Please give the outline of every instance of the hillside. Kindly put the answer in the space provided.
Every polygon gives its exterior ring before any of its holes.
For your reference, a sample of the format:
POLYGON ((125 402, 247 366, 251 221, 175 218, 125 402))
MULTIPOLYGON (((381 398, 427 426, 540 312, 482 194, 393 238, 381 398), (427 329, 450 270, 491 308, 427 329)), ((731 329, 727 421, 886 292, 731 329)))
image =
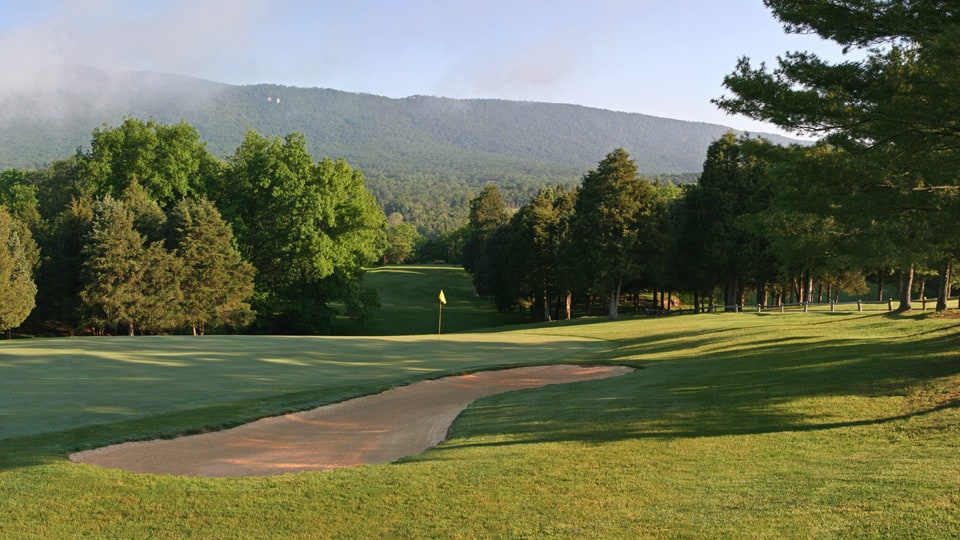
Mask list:
MULTIPOLYGON (((614 148, 624 147, 646 174, 679 174, 699 171, 709 142, 730 129, 720 125, 682 121, 573 105, 481 99, 463 100, 423 96, 398 99, 326 89, 265 85, 236 86, 173 75, 136 72, 108 73, 82 67, 45 72, 40 87, 0 93, 0 168, 41 166, 89 144, 91 130, 104 123, 116 126, 126 114, 167 123, 185 120, 196 127, 214 155, 225 157, 232 153, 249 127, 269 136, 302 131, 314 157, 343 157, 369 175, 453 177, 475 183, 496 180, 547 183, 575 181, 614 148)), ((788 142, 782 137, 768 136, 777 142, 788 142)))

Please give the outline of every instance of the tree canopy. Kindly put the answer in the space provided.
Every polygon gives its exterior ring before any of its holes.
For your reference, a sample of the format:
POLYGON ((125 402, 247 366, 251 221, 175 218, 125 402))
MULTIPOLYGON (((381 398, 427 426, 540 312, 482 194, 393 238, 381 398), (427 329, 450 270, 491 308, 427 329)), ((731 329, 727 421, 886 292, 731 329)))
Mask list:
POLYGON ((828 192, 829 188, 815 187, 825 182, 840 183, 849 189, 823 202, 837 210, 830 217, 842 225, 841 229, 858 231, 869 241, 865 243, 890 250, 889 263, 901 269, 901 309, 909 309, 912 278, 918 265, 940 266, 947 274, 960 249, 960 243, 948 223, 955 222, 957 199, 960 188, 960 126, 957 122, 960 105, 956 82, 960 76, 960 20, 954 5, 948 2, 834 0, 821 2, 768 0, 764 1, 789 32, 810 32, 835 42, 846 51, 856 51, 860 57, 832 64, 809 52, 791 52, 780 58, 775 69, 753 66, 748 58, 741 58, 734 72, 724 79, 724 85, 734 94, 714 100, 724 110, 771 122, 786 129, 825 135, 824 144, 831 146, 829 154, 809 150, 809 159, 828 164, 836 175, 814 174, 801 176, 807 189, 828 192))

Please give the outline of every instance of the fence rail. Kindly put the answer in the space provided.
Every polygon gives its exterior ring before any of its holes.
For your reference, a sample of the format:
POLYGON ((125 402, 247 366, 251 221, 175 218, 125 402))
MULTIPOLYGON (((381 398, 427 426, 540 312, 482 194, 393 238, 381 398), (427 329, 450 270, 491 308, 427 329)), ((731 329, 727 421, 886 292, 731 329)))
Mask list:
MULTIPOLYGON (((899 301, 889 298, 888 300, 872 301, 862 300, 843 302, 811 303, 796 303, 772 305, 757 304, 755 312, 760 313, 766 312, 770 313, 805 312, 811 311, 848 312, 881 311, 885 310, 891 313, 895 308, 895 303, 899 308, 899 301), (876 306, 880 306, 879 310, 876 306)), ((741 305, 727 305, 721 306, 711 305, 704 308, 701 312, 715 313, 721 310, 727 312, 735 312, 754 311, 752 307, 741 305)), ((923 297, 911 301, 914 307, 919 305, 921 310, 936 309, 937 299, 923 297)), ((957 300, 957 308, 960 309, 960 297, 946 299, 948 303, 953 300, 957 300)))

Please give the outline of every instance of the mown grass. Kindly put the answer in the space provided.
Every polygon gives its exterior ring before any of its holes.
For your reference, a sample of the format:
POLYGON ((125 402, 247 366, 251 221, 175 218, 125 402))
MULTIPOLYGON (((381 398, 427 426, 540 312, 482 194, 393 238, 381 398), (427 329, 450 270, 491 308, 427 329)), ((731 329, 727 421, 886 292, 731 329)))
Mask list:
POLYGON ((90 350, 77 353, 87 340, 36 340, 0 344, 0 407, 33 416, 0 442, 0 537, 79 537, 411 538, 544 537, 580 538, 695 537, 957 537, 960 533, 960 368, 958 320, 918 315, 808 313, 804 314, 726 314, 544 325, 494 333, 394 338, 175 338, 90 340, 90 350), (263 409, 280 408, 445 373, 515 364, 558 361, 628 364, 643 368, 627 376, 496 395, 476 402, 454 423, 449 440, 428 452, 390 464, 262 478, 204 479, 128 473, 69 463, 67 450, 123 438, 232 421, 263 409), (53 398, 62 392, 91 401, 115 394, 115 407, 137 413, 121 420, 89 412, 76 417, 68 430, 62 424, 63 402, 53 398), (77 378, 59 364, 73 358, 89 375, 77 378), (157 381, 129 390, 134 371, 157 381), (100 343, 115 349, 97 353, 100 343))
POLYGON ((364 276, 364 284, 377 290, 380 297, 381 307, 362 328, 343 321, 338 329, 343 333, 370 335, 401 335, 451 333, 519 323, 519 315, 515 313, 498 313, 491 300, 476 297, 470 275, 460 267, 451 265, 395 265, 368 269, 364 276), (439 293, 443 289, 447 302, 443 307, 442 322, 439 311, 439 293))

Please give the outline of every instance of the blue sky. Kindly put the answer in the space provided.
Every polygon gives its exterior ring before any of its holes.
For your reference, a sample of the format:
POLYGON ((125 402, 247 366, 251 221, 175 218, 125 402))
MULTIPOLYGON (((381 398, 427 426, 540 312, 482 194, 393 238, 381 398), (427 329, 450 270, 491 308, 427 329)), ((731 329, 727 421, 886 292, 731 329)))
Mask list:
POLYGON ((776 131, 773 127, 726 115, 708 101, 723 94, 722 81, 741 55, 769 63, 788 50, 809 50, 833 60, 841 58, 838 48, 813 36, 786 35, 760 0, 511 0, 317 0, 0 0, 0 68, 7 83, 29 84, 38 67, 67 63, 116 70, 143 70, 175 73, 235 84, 265 83, 328 88, 397 97, 419 94, 461 98, 492 98, 567 103, 695 121, 717 123, 752 131, 776 131))

